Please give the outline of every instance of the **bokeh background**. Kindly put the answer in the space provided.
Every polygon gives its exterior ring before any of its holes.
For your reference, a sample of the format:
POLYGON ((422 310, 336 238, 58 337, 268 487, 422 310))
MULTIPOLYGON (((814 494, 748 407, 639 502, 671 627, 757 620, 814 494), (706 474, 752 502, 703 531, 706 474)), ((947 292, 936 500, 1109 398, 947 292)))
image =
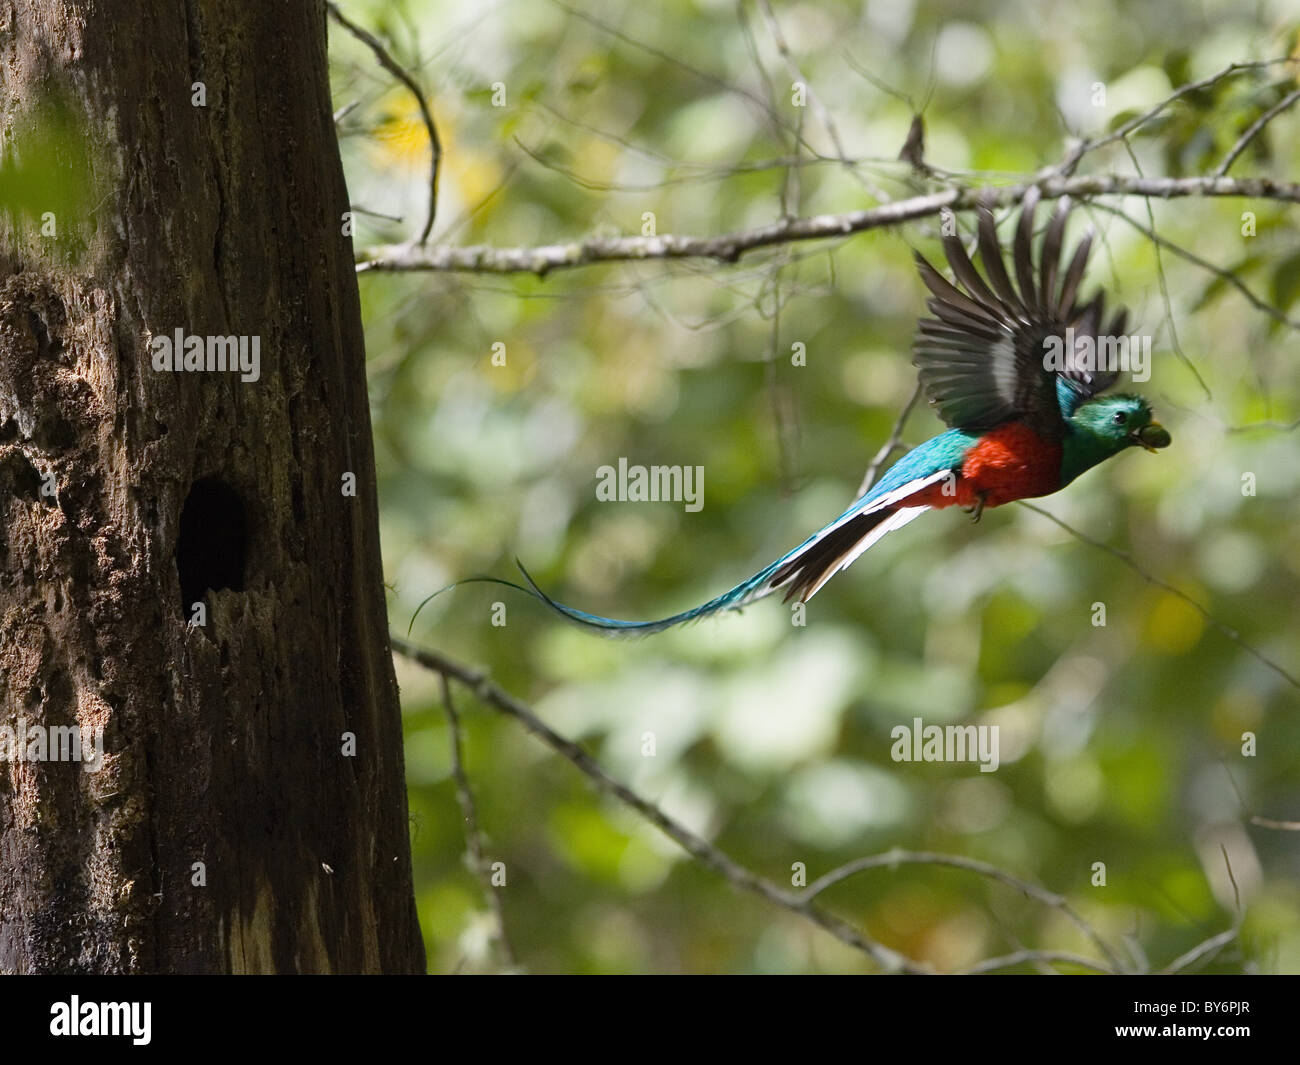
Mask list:
MULTIPOLYGON (((490 673, 619 777, 755 871, 787 885, 796 862, 813 878, 850 859, 900 846, 977 857, 1064 894, 1117 945, 1158 967, 1241 917, 1241 934, 1206 970, 1300 972, 1300 833, 1251 825, 1250 817, 1300 820, 1300 690, 1245 646, 1300 675, 1300 358, 1300 256, 1295 207, 1260 200, 1107 201, 1240 280, 1293 325, 1261 312, 1224 279, 1153 245, 1123 220, 1096 208, 1076 217, 1103 235, 1089 272, 1155 341, 1148 395, 1175 443, 1156 457, 1134 449, 1041 505, 1202 605, 1214 621, 1125 562, 1021 506, 999 508, 974 527, 958 511, 930 514, 882 542, 814 598, 802 628, 776 599, 719 620, 635 642, 605 640, 565 625, 522 596, 483 584, 459 588, 424 607, 412 638, 490 673), (1002 767, 891 762, 890 729, 912 721, 1000 725, 1002 767)), ((512 577, 515 555, 558 598, 613 617, 656 618, 717 595, 841 512, 914 388, 909 349, 925 295, 909 257, 939 254, 935 219, 848 238, 770 250, 726 267, 706 262, 614 264, 537 277, 434 273, 361 276, 391 624, 401 634, 428 593, 472 573, 512 577), (597 502, 595 470, 624 456, 632 463, 704 466, 705 505, 597 502)), ((642 231, 650 211, 658 233, 718 234, 794 215, 847 211, 937 187, 896 160, 915 110, 924 108, 927 161, 969 184, 1010 182, 1060 159, 1074 136, 1100 134, 1228 63, 1289 55, 1297 45, 1291 4, 857 2, 773 3, 785 55, 764 6, 750 1, 351 0, 346 13, 378 34, 430 93, 444 148, 436 242, 524 245, 642 231), (792 106, 792 81, 811 86, 809 106, 792 106)), ((535 972, 797 972, 870 970, 870 961, 786 912, 736 892, 627 810, 598 796, 574 768, 462 691, 467 766, 491 860, 506 863, 505 918, 521 966, 535 972)), ((964 871, 921 866, 869 872, 835 887, 821 902, 892 947, 946 970, 1026 946, 1096 953, 1058 912, 964 871)), ((433 971, 500 969, 482 884, 468 868, 437 678, 399 660, 419 912, 433 971)), ((413 100, 355 39, 331 24, 333 87, 351 192, 359 250, 417 234, 427 198, 428 143, 413 100)), ((1188 96, 1132 139, 1089 156, 1080 170, 1174 176, 1210 172, 1245 127, 1297 85, 1294 66, 1276 66, 1188 96)), ((1279 115, 1231 171, 1290 179, 1300 170, 1300 112, 1279 115)), ((902 430, 912 446, 943 428, 921 403, 902 430)))

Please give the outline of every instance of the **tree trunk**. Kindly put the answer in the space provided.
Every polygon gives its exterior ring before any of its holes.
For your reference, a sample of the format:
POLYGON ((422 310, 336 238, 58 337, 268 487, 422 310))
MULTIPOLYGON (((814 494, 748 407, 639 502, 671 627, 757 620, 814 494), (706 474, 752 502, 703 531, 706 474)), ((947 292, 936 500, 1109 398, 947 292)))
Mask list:
POLYGON ((7 972, 423 972, 424 960, 413 899, 398 699, 388 644, 358 290, 343 215, 349 209, 330 109, 324 7, 316 0, 9 0, 0 11, 0 303, 0 753, 13 755, 0 768, 0 970, 7 972), (79 725, 89 751, 100 727, 106 752, 97 763, 56 761, 53 730, 43 759, 39 730, 79 725), (204 370, 157 368, 177 329, 203 343, 204 370), (227 337, 244 338, 242 370, 216 368, 227 337))

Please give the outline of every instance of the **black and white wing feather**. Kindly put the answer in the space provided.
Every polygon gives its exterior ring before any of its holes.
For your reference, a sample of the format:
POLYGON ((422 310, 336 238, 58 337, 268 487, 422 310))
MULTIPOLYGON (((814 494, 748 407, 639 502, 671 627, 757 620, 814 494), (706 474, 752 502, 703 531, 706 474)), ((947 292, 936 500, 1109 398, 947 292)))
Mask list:
POLYGON ((921 320, 913 358, 927 399, 949 426, 978 433, 1012 420, 1023 420, 1042 436, 1057 440, 1064 430, 1064 419, 1078 403, 1112 386, 1116 372, 1097 372, 1081 354, 1091 337, 1091 351, 1096 352, 1098 336, 1122 334, 1127 316, 1122 309, 1106 324, 1103 293, 1082 304, 1078 296, 1092 242, 1091 234, 1084 237, 1066 262, 1061 249, 1071 204, 1062 197, 1048 224, 1035 268, 1033 253, 1034 221, 1039 194, 1032 186, 1024 198, 1012 246, 1011 264, 1015 282, 1005 265, 993 214, 985 204, 978 207, 978 255, 985 272, 980 274, 956 234, 944 234, 943 246, 955 280, 950 283, 919 254, 915 257, 921 277, 932 295, 926 304, 933 317, 921 320), (1067 329, 1073 328, 1074 344, 1067 347, 1067 329))

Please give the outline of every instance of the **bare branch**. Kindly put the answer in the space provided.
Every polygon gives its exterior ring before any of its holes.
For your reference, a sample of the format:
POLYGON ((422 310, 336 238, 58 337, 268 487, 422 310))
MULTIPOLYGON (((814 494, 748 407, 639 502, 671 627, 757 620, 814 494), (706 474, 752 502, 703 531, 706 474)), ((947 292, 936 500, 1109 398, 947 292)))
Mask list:
MULTIPOLYGON (((679 235, 596 237, 537 247, 498 247, 483 245, 460 247, 382 246, 359 252, 357 271, 439 271, 483 273, 531 273, 543 276, 551 271, 606 262, 701 258, 730 263, 757 249, 812 240, 836 239, 937 214, 946 208, 956 211, 974 209, 981 201, 1000 208, 1019 202, 1033 182, 998 186, 951 188, 858 211, 777 221, 754 229, 708 237, 679 235)), ((1048 179, 1038 184, 1043 198, 1114 196, 1251 198, 1300 204, 1300 185, 1261 177, 1236 179, 1224 177, 1149 178, 1112 174, 1048 179)))
POLYGON ((464 823, 467 851, 471 866, 475 874, 483 879, 486 890, 486 896, 492 911, 496 936, 503 957, 511 970, 517 967, 517 961, 507 933, 502 896, 494 881, 485 855, 482 834, 478 825, 477 808, 464 766, 460 719, 454 703, 449 680, 445 674, 440 674, 444 708, 449 722, 451 770, 464 823))
POLYGON ((929 973, 928 969, 868 937, 848 923, 812 905, 811 900, 779 886, 745 868, 610 775, 578 745, 553 731, 526 705, 495 685, 486 673, 459 664, 433 651, 421 649, 396 636, 390 637, 392 650, 435 672, 464 684, 485 704, 517 720, 524 728, 574 765, 604 791, 639 813, 695 858, 740 889, 756 895, 810 921, 844 943, 863 952, 888 971, 916 974, 929 973))
POLYGON ((331 0, 327 0, 326 6, 331 16, 346 30, 371 49, 381 66, 406 87, 414 96, 418 104, 430 143, 430 187, 427 217, 418 239, 418 244, 422 246, 426 244, 431 234, 436 217, 439 177, 442 149, 432 112, 423 92, 415 81, 391 55, 378 39, 362 27, 350 21, 331 0))
POLYGON ((1275 105, 1263 114, 1244 132, 1225 157, 1223 161, 1214 172, 1214 176, 1225 176, 1233 164, 1251 142, 1273 118, 1294 105, 1300 98, 1300 89, 1296 89, 1284 97, 1275 105))
POLYGON ((820 877, 805 889, 801 897, 810 900, 829 888, 863 871, 906 864, 928 864, 954 867, 996 880, 1057 910, 1086 935, 1106 958, 1115 974, 1127 971, 1124 963, 1099 934, 1064 897, 982 861, 965 857, 937 853, 897 850, 861 858, 849 862, 820 877))
MULTIPOLYGON (((999 882, 1060 912, 1096 946, 1106 962, 1065 951, 1022 949, 1011 954, 984 960, 965 970, 968 975, 989 972, 1021 964, 1054 962, 1075 965, 1115 976, 1131 971, 1100 935, 1064 897, 988 863, 958 855, 897 850, 853 860, 820 877, 799 893, 787 890, 745 868, 609 774, 578 745, 555 732, 540 719, 532 709, 494 684, 487 673, 459 664, 434 651, 419 648, 398 637, 390 636, 391 650, 439 674, 453 735, 453 773, 468 826, 467 840, 479 840, 472 796, 463 772, 459 735, 459 721, 451 698, 450 680, 464 684, 486 705, 510 717, 585 774, 601 790, 633 809, 695 858, 735 886, 802 917, 847 945, 862 951, 888 971, 922 975, 933 971, 879 943, 844 921, 813 905, 817 895, 863 871, 906 864, 946 866, 972 872, 999 882)), ((1164 974, 1179 972, 1215 953, 1238 936, 1237 925, 1200 943, 1163 969, 1164 974)), ((482 869, 482 847, 470 841, 470 854, 482 869)), ((502 948, 508 949, 501 924, 502 948)), ((1290 823, 1270 823, 1294 828, 1290 823)))

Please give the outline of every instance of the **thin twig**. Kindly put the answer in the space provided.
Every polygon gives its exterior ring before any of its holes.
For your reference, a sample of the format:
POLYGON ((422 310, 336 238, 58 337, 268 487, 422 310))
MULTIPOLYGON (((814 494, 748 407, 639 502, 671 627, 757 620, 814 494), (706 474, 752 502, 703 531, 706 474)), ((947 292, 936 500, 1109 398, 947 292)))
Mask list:
POLYGON ((613 38, 676 67, 721 90, 738 95, 756 105, 771 121, 787 129, 779 113, 774 110, 771 105, 756 94, 742 87, 736 86, 715 74, 686 62, 677 55, 637 39, 614 26, 597 18, 588 12, 571 6, 559 0, 550 0, 556 6, 613 38))
POLYGON ((1186 603, 1198 612, 1204 620, 1294 687, 1300 690, 1300 680, 1242 638, 1238 632, 1218 620, 1199 602, 1176 587, 1148 572, 1127 552, 1095 539, 1074 528, 1050 512, 1024 500, 1020 500, 1019 504, 1047 518, 1080 541, 1109 553, 1121 561, 1146 581, 1168 592, 1186 603))
POLYGON ((902 431, 906 422, 922 393, 922 386, 918 381, 909 399, 894 423, 889 437, 877 452, 868 466, 855 498, 861 498, 874 484, 882 466, 901 446, 902 431))
MULTIPOLYGON (((783 388, 778 375, 778 366, 782 308, 781 272, 788 261, 788 254, 776 263, 769 277, 773 300, 772 321, 765 370, 765 386, 768 392, 778 453, 781 483, 785 491, 792 491, 795 483, 798 439, 798 425, 792 413, 792 404, 788 387, 783 388)), ((761 289, 757 303, 761 304, 761 289)))
MULTIPOLYGON (((775 139, 784 148, 784 134, 786 130, 780 120, 776 92, 758 54, 757 43, 745 9, 745 0, 737 0, 737 15, 739 26, 758 80, 767 97, 767 118, 775 139)), ((782 176, 779 198, 780 217, 789 217, 798 212, 790 209, 790 195, 792 187, 798 184, 798 171, 794 168, 786 168, 782 176)), ((800 159, 803 142, 804 112, 798 109, 793 139, 793 154, 795 159, 800 159)))
POLYGON ((424 93, 414 79, 391 55, 380 41, 366 29, 350 21, 331 0, 327 0, 326 6, 331 16, 345 29, 363 43, 369 47, 382 67, 405 86, 415 96, 430 142, 430 178, 429 201, 426 221, 417 239, 418 246, 424 247, 432 232, 436 216, 442 147, 432 112, 424 93))
POLYGON ((1107 974, 1115 974, 1110 966, 1085 956, 1069 952, 1044 950, 1024 949, 1008 955, 983 960, 955 975, 976 975, 1028 963, 1049 962, 1070 964, 1107 974))
POLYGON ((1239 291, 1246 300, 1254 307, 1280 323, 1300 331, 1300 320, 1289 317, 1279 309, 1260 298, 1232 271, 1218 266, 1147 227, 1118 208, 1103 202, 1093 202, 1090 206, 1108 213, 1122 220, 1155 244, 1165 248, 1187 261, 1216 276, 1239 291))
MULTIPOLYGON (((871 182, 855 167, 847 154, 834 119, 813 88, 810 80, 803 73, 790 50, 775 14, 768 0, 758 0, 758 6, 766 22, 774 44, 790 76, 803 85, 807 97, 832 143, 836 156, 850 176, 860 184, 868 194, 881 203, 889 202, 891 197, 871 182)), ((744 0, 739 0, 742 11, 744 0)))
POLYGON ((954 867, 996 880, 1055 909, 1073 923, 1097 948, 1106 958, 1115 973, 1127 971, 1124 963, 1099 934, 1064 897, 982 861, 966 857, 929 852, 895 851, 856 859, 834 869, 808 885, 800 897, 810 900, 831 887, 861 872, 873 869, 893 867, 902 864, 928 864, 954 867))
POLYGON ((519 721, 523 727, 577 767, 602 790, 638 812, 691 855, 738 888, 758 896, 812 922, 842 942, 865 953, 887 971, 923 974, 931 970, 879 943, 841 919, 814 906, 810 900, 777 885, 742 866, 664 812, 660 808, 613 778, 584 750, 546 725, 529 707, 494 684, 486 673, 458 664, 434 651, 421 649, 394 635, 390 639, 393 651, 468 687, 481 702, 519 721))
POLYGON ((1215 176, 1225 176, 1233 164, 1251 142, 1271 120, 1300 100, 1300 87, 1285 96, 1279 102, 1269 109, 1246 130, 1230 150, 1214 173, 1215 176))
POLYGON ((1170 975, 1183 971, 1204 957, 1212 956, 1225 946, 1235 940, 1239 933, 1239 927, 1235 926, 1210 938, 1197 945, 1176 959, 1161 972, 1165 975, 1170 975))
POLYGON ((1240 913, 1241 905, 1240 890, 1233 872, 1228 854, 1226 849, 1226 845, 1220 842, 1220 849, 1225 862, 1226 869, 1229 880, 1234 891, 1234 900, 1236 910, 1240 913))
POLYGON ((355 204, 350 204, 349 209, 355 213, 378 218, 388 221, 399 223, 403 221, 402 216, 398 216, 390 215, 355 204))
POLYGON ((1193 92, 1210 88, 1226 78, 1245 71, 1265 69, 1280 64, 1297 62, 1297 57, 1285 56, 1268 60, 1244 62, 1234 62, 1216 73, 1197 81, 1185 84, 1147 111, 1129 120, 1110 133, 1098 138, 1082 140, 1071 149, 1062 162, 1045 171, 1045 175, 1056 176, 1071 174, 1084 156, 1099 148, 1125 139, 1131 134, 1161 114, 1164 110, 1183 97, 1193 92))
POLYGON ((811 240, 835 239, 938 214, 945 209, 970 210, 982 202, 999 208, 1019 202, 1028 188, 1037 183, 1043 199, 1130 196, 1169 198, 1196 197, 1236 197, 1300 203, 1300 185, 1264 177, 1244 178, 1212 177, 1146 178, 1130 175, 1110 174, 1051 179, 1000 186, 955 187, 858 211, 777 221, 757 228, 712 236, 678 235, 595 237, 536 247, 500 247, 485 245, 458 247, 379 246, 359 252, 357 271, 454 271, 480 273, 531 273, 543 276, 551 271, 608 262, 701 258, 730 263, 757 249, 811 240))
POLYGON ((1300 831, 1300 822, 1276 820, 1251 813, 1240 788, 1229 766, 1226 761, 1221 761, 1226 776, 1236 796, 1243 816, 1249 823, 1258 827, 1286 831, 1300 831))
POLYGON ((1290 831, 1300 831, 1300 821, 1281 821, 1255 815, 1250 817, 1250 823, 1256 826, 1275 830, 1290 831))
POLYGON ((1294 431, 1300 427, 1300 418, 1286 423, 1269 420, 1224 426, 1224 433, 1234 434, 1260 430, 1264 430, 1287 433, 1294 431))
POLYGON ((444 707, 449 722, 451 767, 458 803, 462 812, 468 856, 474 873, 482 878, 486 889, 485 893, 493 914, 496 937, 503 957, 511 970, 517 968, 517 962, 507 931, 502 897, 485 856, 482 833, 478 825, 477 808, 465 769, 459 716, 454 704, 450 683, 445 673, 440 675, 444 707))
MULTIPOLYGON (((1155 242, 1154 248, 1157 279, 1163 302, 1172 346, 1177 356, 1189 369, 1205 394, 1207 399, 1213 399, 1210 389, 1195 366, 1182 347, 1176 324, 1159 242, 1155 242)), ((1123 144, 1138 174, 1142 175, 1142 168, 1136 153, 1126 139, 1123 144)), ((1151 231, 1155 233, 1155 217, 1151 203, 1148 198, 1144 203, 1151 231)))

